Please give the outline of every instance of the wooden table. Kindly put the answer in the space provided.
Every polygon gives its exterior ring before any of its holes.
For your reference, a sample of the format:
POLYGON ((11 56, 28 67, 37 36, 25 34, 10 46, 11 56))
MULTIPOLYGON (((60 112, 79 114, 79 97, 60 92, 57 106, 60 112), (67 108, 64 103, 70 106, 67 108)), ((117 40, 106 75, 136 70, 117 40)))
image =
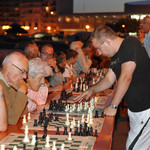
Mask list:
MULTIPOLYGON (((113 131, 114 125, 114 117, 111 117, 105 116, 103 126, 101 132, 99 133, 94 146, 94 150, 111 150, 112 138, 113 131)), ((10 125, 8 126, 8 130, 4 132, 0 132, 0 140, 1 140, 8 135, 8 134, 13 132, 14 133, 24 133, 24 130, 20 129, 22 125, 22 119, 20 119, 17 124, 18 125, 10 125)), ((55 93, 51 93, 49 96, 49 98, 51 98, 57 94, 58 94, 57 92, 55 93)), ((56 130, 55 132, 51 131, 48 131, 48 134, 55 134, 56 130)), ((39 134, 43 134, 43 131, 38 131, 39 134)), ((29 133, 34 133, 34 131, 30 131, 29 129, 29 133)), ((43 107, 39 106, 38 109, 40 109, 43 107)), ((34 115, 33 113, 32 115, 34 115)))

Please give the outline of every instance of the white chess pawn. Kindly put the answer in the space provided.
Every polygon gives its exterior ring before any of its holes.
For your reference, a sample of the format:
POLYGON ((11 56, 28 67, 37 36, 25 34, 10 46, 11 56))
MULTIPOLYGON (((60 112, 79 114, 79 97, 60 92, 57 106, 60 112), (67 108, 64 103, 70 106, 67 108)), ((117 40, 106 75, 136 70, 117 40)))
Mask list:
POLYGON ((5 150, 5 145, 3 144, 1 144, 1 150, 5 150))
POLYGON ((81 123, 83 124, 85 122, 84 115, 83 113, 82 116, 81 123))
POLYGON ((73 116, 73 126, 76 126, 75 118, 73 116))
POLYGON ((73 107, 73 111, 77 110, 76 109, 76 104, 74 102, 73 107))
POLYGON ((87 114, 86 124, 87 123, 89 123, 89 114, 87 114))
POLYGON ((23 124, 27 123, 26 120, 26 115, 23 116, 23 121, 22 122, 23 124))
POLYGON ((69 134, 68 141, 71 141, 72 140, 71 133, 70 131, 69 134))
POLYGON ((80 110, 84 109, 83 108, 82 103, 80 103, 80 110))
POLYGON ((56 147, 56 141, 53 141, 53 143, 52 150, 57 150, 56 147))
POLYGON ((65 106, 65 112, 69 111, 68 110, 68 106, 65 106))
POLYGON ((62 143, 61 148, 61 150, 64 150, 65 145, 66 144, 62 143))
POLYGON ((17 146, 15 146, 14 145, 13 150, 17 150, 17 146))
POLYGON ((84 110, 87 110, 87 103, 85 101, 84 106, 84 110))
POLYGON ((49 140, 49 135, 47 135, 46 138, 46 142, 45 147, 48 148, 50 147, 49 140))
POLYGON ((80 85, 80 91, 82 91, 82 82, 80 85))
POLYGON ((73 88, 73 84, 71 84, 71 90, 73 88))
POLYGON ((69 114, 67 112, 66 116, 66 120, 65 125, 68 126, 70 125, 69 118, 69 114))
POLYGON ((77 128, 78 127, 80 127, 80 120, 78 120, 77 128))
POLYGON ((28 115, 28 122, 31 118, 31 116, 29 112, 28 115))
POLYGON ((74 128, 74 124, 73 121, 70 121, 70 128, 73 129, 74 128))
POLYGON ((88 90, 88 84, 86 87, 86 90, 88 90))
POLYGON ((32 135, 32 138, 31 145, 35 145, 36 141, 36 135, 32 135))
POLYGON ((80 105, 78 103, 77 112, 80 112, 80 105))
POLYGON ((70 107, 70 108, 69 112, 73 112, 73 107, 70 107))
POLYGON ((95 78, 93 78, 93 86, 95 83, 95 78))

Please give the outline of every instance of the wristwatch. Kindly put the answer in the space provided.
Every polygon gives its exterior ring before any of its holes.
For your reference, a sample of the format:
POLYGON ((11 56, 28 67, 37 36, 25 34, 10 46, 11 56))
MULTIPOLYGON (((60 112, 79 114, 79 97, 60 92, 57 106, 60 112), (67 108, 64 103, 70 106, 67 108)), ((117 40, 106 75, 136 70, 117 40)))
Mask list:
POLYGON ((110 104, 110 107, 114 109, 117 109, 118 107, 116 105, 112 104, 110 104))

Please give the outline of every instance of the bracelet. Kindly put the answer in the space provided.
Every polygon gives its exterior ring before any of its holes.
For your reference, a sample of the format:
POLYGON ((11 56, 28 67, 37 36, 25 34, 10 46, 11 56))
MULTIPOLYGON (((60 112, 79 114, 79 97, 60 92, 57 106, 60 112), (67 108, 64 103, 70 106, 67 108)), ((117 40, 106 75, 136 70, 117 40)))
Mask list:
POLYGON ((110 104, 110 107, 114 109, 117 109, 119 107, 113 104, 110 104))

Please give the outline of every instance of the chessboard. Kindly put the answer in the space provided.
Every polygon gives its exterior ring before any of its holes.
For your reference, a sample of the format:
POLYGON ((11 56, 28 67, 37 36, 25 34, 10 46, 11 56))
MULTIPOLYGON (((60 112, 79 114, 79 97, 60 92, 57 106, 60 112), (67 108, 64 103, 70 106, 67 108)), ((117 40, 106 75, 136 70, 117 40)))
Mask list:
POLYGON ((72 140, 68 140, 68 136, 66 135, 49 135, 49 141, 50 147, 46 148, 46 139, 43 139, 41 134, 38 135, 38 139, 36 140, 36 144, 33 144, 32 146, 32 135, 30 134, 28 135, 29 139, 29 141, 28 143, 24 143, 23 141, 24 137, 24 134, 12 133, 10 134, 2 140, 0 141, 1 149, 13 150, 15 145, 16 147, 16 149, 22 149, 31 150, 35 149, 45 150, 52 149, 55 140, 55 146, 57 150, 61 150, 61 147, 63 143, 64 145, 64 150, 92 150, 96 139, 96 137, 90 137, 92 136, 86 137, 72 136, 72 140))
MULTIPOLYGON (((70 124, 66 125, 66 115, 64 114, 46 114, 45 120, 44 118, 41 123, 40 118, 41 118, 39 114, 36 114, 34 117, 29 120, 28 121, 27 123, 23 123, 23 125, 21 129, 25 129, 25 126, 28 125, 28 129, 31 130, 44 130, 45 122, 46 119, 49 120, 50 116, 51 115, 52 115, 50 121, 48 121, 47 125, 47 130, 50 131, 57 131, 58 127, 59 129, 59 131, 64 131, 64 128, 67 127, 67 132, 71 131, 70 130, 70 128, 72 129, 72 133, 74 134, 75 128, 78 126, 79 129, 81 124, 84 129, 85 123, 87 120, 87 115, 76 115, 70 114, 69 117, 69 123, 70 124), (74 119, 75 123, 76 124, 72 127, 71 127, 71 123, 74 119), (57 120, 56 118, 57 116, 57 120)), ((91 126, 94 133, 96 129, 98 131, 96 132, 101 132, 102 126, 103 126, 104 118, 100 118, 101 117, 97 118, 93 118, 93 123, 87 127, 89 127, 90 130, 91 126)))
POLYGON ((77 95, 74 95, 70 97, 67 101, 60 100, 58 94, 54 99, 49 102, 51 103, 46 103, 48 104, 44 105, 42 109, 36 112, 38 113, 42 112, 43 109, 43 112, 45 108, 46 113, 56 113, 63 114, 67 113, 74 114, 88 114, 89 108, 90 104, 91 105, 91 101, 93 101, 92 103, 93 107, 92 112, 93 110, 93 114, 95 114, 97 110, 100 116, 103 116, 103 111, 105 107, 105 104, 107 104, 107 98, 106 96, 94 97, 90 100, 90 102, 83 102, 79 104, 75 104, 73 100, 77 95), (81 109, 79 111, 78 107, 80 106, 82 105, 81 109), (85 105, 87 105, 87 108, 85 108, 85 105))

